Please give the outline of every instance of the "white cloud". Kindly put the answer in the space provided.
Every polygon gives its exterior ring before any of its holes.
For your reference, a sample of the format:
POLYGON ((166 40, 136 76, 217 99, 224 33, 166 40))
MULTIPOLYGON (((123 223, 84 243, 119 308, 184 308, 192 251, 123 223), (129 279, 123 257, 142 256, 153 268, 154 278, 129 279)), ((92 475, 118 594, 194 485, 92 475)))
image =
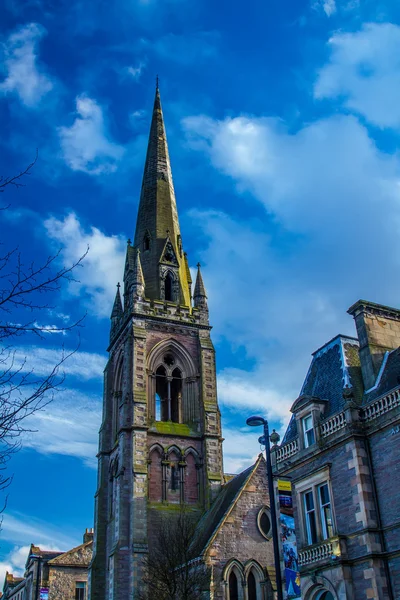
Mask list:
POLYGON ((71 283, 69 289, 72 294, 83 296, 85 304, 90 307, 91 314, 100 317, 110 317, 116 290, 116 283, 123 273, 126 243, 116 236, 108 236, 95 227, 91 227, 89 231, 85 231, 75 214, 71 213, 62 220, 52 217, 44 222, 49 238, 61 243, 64 247, 63 257, 64 265, 69 265, 83 255, 89 245, 89 251, 83 262, 83 266, 75 276, 81 281, 71 283))
POLYGON ((24 104, 29 107, 33 107, 37 105, 44 96, 53 88, 53 84, 50 78, 43 72, 38 64, 37 57, 37 45, 45 33, 45 29, 35 23, 31 23, 22 27, 14 33, 10 35, 7 41, 3 44, 4 62, 4 67, 6 74, 6 78, 0 84, 0 92, 4 94, 11 93, 16 93, 24 104))
POLYGON ((138 81, 146 65, 145 61, 140 61, 137 66, 128 66, 126 70, 129 75, 136 81, 138 81))
POLYGON ((347 308, 360 297, 390 305, 397 305, 400 289, 396 276, 400 260, 397 241, 400 218, 400 165, 397 157, 386 155, 377 148, 364 126, 351 116, 335 116, 305 125, 297 131, 290 133, 278 119, 241 116, 220 121, 201 116, 186 119, 183 124, 191 147, 205 153, 215 168, 233 180, 250 216, 237 221, 221 212, 199 211, 192 213, 194 223, 201 228, 205 237, 204 249, 201 255, 205 285, 208 291, 211 321, 216 335, 229 341, 233 350, 242 347, 255 365, 250 373, 223 372, 220 387, 223 404, 239 408, 256 406, 258 393, 267 411, 274 411, 278 421, 298 394, 314 350, 338 333, 355 334, 353 321, 346 313, 347 308), (265 222, 251 219, 254 197, 266 207, 265 222))
POLYGON ((96 101, 86 96, 82 95, 76 98, 76 109, 77 115, 71 127, 59 127, 60 141, 65 161, 72 170, 81 171, 93 175, 115 172, 124 154, 124 147, 110 140, 105 123, 102 109, 96 101))
MULTIPOLYGON (((17 368, 21 368, 23 372, 31 371, 38 376, 45 376, 49 374, 62 357, 62 353, 60 349, 39 347, 40 346, 31 346, 27 347, 16 347, 13 355, 14 365, 17 368), (28 359, 24 365, 26 357, 28 359)), ((106 360, 105 356, 93 353, 77 351, 68 358, 62 366, 60 370, 67 375, 73 376, 83 380, 98 379, 102 379, 106 360)), ((70 350, 64 349, 64 355, 69 354, 70 350)))
MULTIPOLYGON (((3 516, 1 535, 3 540, 19 546, 28 546, 33 543, 46 549, 55 550, 59 549, 66 550, 73 548, 78 538, 73 535, 65 533, 65 528, 61 530, 56 527, 47 521, 43 521, 32 516, 13 512, 7 511, 3 516)), ((8 556, 7 562, 14 562, 14 559, 20 565, 23 557, 14 554, 12 561, 8 556)), ((11 555, 16 551, 14 550, 11 555)))
POLYGON ((317 0, 313 2, 312 7, 315 10, 323 10, 324 13, 329 17, 336 13, 337 11, 336 1, 334 0, 317 0))
POLYGON ((382 128, 388 127, 400 128, 400 27, 391 23, 370 23, 364 25, 360 31, 348 33, 339 32, 334 34, 329 41, 331 54, 329 62, 320 70, 314 89, 315 98, 342 98, 346 107, 350 110, 362 115, 371 123, 382 128))
POLYGON ((22 443, 24 447, 33 449, 42 454, 57 454, 75 457, 81 459, 88 467, 97 468, 96 456, 98 448, 98 435, 101 419, 102 404, 98 397, 85 394, 77 390, 69 389, 64 389, 57 392, 54 400, 43 410, 37 412, 27 419, 24 425, 33 431, 23 434, 22 443))
POLYGON ((253 411, 261 412, 263 416, 286 425, 290 417, 289 409, 293 400, 292 398, 283 396, 279 391, 269 388, 267 384, 255 373, 233 369, 226 369, 218 374, 218 396, 220 404, 229 408, 248 412, 253 411))

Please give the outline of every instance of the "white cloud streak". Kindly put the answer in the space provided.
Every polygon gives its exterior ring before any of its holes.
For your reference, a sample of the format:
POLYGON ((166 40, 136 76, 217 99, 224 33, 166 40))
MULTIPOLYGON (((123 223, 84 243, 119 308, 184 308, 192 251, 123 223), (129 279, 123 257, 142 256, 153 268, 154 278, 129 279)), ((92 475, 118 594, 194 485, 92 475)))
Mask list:
POLYGON ((85 303, 91 309, 91 314, 100 317, 110 317, 116 290, 116 284, 123 274, 126 244, 118 236, 108 236, 95 227, 85 230, 74 213, 70 213, 62 220, 52 217, 46 220, 44 224, 49 238, 56 241, 64 246, 63 259, 65 265, 70 265, 83 255, 89 245, 89 251, 82 264, 82 268, 79 273, 80 281, 71 283, 69 287, 70 294, 83 297, 85 303))
POLYGON ((77 390, 65 389, 57 392, 54 400, 43 410, 36 412, 26 420, 26 426, 33 431, 23 434, 22 443, 25 448, 31 448, 42 454, 57 454, 75 457, 81 459, 89 468, 96 468, 97 464, 96 456, 98 447, 98 431, 100 426, 102 405, 101 398, 85 394, 77 390))
POLYGON ((77 115, 71 127, 59 127, 60 141, 64 159, 68 166, 74 171, 81 171, 91 175, 99 175, 115 172, 124 154, 124 147, 110 140, 104 119, 102 107, 94 100, 82 94, 76 98, 76 111, 77 115))
MULTIPOLYGON (((47 376, 63 356, 69 354, 72 350, 65 349, 63 353, 58 349, 35 346, 25 347, 21 346, 15 348, 15 354, 12 355, 14 362, 14 367, 21 369, 21 372, 33 371, 36 376, 47 376)), ((106 361, 106 357, 95 353, 77 351, 70 356, 61 367, 62 372, 66 375, 72 376, 84 381, 95 379, 101 380, 106 361)))
POLYGON ((23 104, 30 108, 36 107, 44 96, 53 88, 53 83, 48 75, 46 75, 38 63, 37 50, 38 43, 45 33, 45 29, 36 23, 31 23, 20 28, 10 36, 3 45, 4 68, 6 73, 6 77, 0 84, 0 93, 4 94, 15 93, 23 104))
POLYGON ((314 89, 315 98, 343 99, 344 104, 348 109, 361 115, 372 124, 382 128, 400 128, 400 61, 398 57, 400 53, 400 27, 391 23, 370 23, 364 25, 361 30, 349 33, 339 32, 334 34, 329 41, 330 51, 330 61, 320 70, 314 89))

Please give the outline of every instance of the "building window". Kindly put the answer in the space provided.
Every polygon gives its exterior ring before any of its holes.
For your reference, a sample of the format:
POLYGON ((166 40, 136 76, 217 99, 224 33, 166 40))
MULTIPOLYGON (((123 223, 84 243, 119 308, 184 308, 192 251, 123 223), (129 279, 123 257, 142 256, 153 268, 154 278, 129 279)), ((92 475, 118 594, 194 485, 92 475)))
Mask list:
POLYGON ((76 582, 75 593, 75 600, 86 600, 86 582, 76 582))
POLYGON ((148 232, 146 232, 146 233, 143 240, 143 250, 146 251, 150 250, 150 237, 148 232))
POLYGON ((260 532, 262 536, 269 540, 271 537, 271 517, 270 512, 268 508, 264 506, 259 512, 257 516, 257 525, 260 532))
POLYGON ((295 482, 295 489, 299 499, 299 506, 303 507, 300 516, 302 523, 303 537, 305 545, 310 545, 318 543, 323 540, 332 539, 335 535, 334 513, 331 487, 329 479, 329 467, 323 467, 303 480, 295 482))
POLYGON ((247 584, 248 586, 248 600, 258 600, 257 591, 257 587, 256 580, 252 571, 250 571, 248 578, 247 584))
POLYGON ((155 413, 155 420, 170 421, 180 423, 180 418, 182 395, 182 373, 178 367, 172 371, 167 372, 164 366, 160 365, 156 371, 155 413))
POLYGON ((238 582, 237 577, 234 571, 232 570, 229 576, 229 600, 238 600, 239 596, 238 591, 238 582))
POLYGON ((307 448, 315 443, 315 437, 312 414, 309 414, 302 419, 303 430, 304 438, 304 447, 307 448))
POLYGON ((333 537, 333 523, 331 505, 329 489, 328 484, 324 483, 318 487, 318 497, 320 512, 323 539, 327 539, 333 537))
POLYGON ((306 528, 307 540, 309 545, 317 543, 316 513, 315 509, 313 491, 311 490, 304 493, 304 505, 306 528))
POLYGON ((173 302, 174 301, 173 294, 173 279, 172 275, 169 270, 165 278, 165 300, 173 302))

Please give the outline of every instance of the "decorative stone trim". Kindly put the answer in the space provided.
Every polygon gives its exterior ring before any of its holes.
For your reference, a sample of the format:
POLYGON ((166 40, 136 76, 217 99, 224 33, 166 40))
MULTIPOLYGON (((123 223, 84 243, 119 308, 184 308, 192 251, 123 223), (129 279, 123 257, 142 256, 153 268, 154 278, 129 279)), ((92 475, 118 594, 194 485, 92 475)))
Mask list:
POLYGON ((385 396, 371 403, 363 408, 363 417, 365 422, 371 421, 377 418, 395 408, 400 406, 400 389, 397 389, 385 396))
POLYGON ((295 439, 288 443, 278 448, 276 452, 276 459, 278 463, 289 458, 298 452, 299 449, 298 438, 295 439))
POLYGON ((299 566, 303 567, 317 562, 329 560, 336 560, 340 555, 340 547, 339 538, 331 538, 330 540, 326 540, 321 543, 299 551, 299 566))
POLYGON ((320 426, 321 436, 323 439, 329 436, 346 427, 346 421, 345 414, 346 413, 342 412, 337 414, 322 422, 320 426))

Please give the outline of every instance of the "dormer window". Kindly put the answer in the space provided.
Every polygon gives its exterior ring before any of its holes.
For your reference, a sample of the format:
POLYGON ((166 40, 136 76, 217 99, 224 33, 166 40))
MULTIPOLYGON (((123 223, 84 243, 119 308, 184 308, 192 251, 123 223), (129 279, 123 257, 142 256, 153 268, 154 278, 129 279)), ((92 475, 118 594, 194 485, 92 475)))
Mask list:
POLYGON ((315 436, 313 420, 312 414, 311 413, 302 418, 302 424, 304 439, 304 447, 307 448, 315 443, 315 436))

